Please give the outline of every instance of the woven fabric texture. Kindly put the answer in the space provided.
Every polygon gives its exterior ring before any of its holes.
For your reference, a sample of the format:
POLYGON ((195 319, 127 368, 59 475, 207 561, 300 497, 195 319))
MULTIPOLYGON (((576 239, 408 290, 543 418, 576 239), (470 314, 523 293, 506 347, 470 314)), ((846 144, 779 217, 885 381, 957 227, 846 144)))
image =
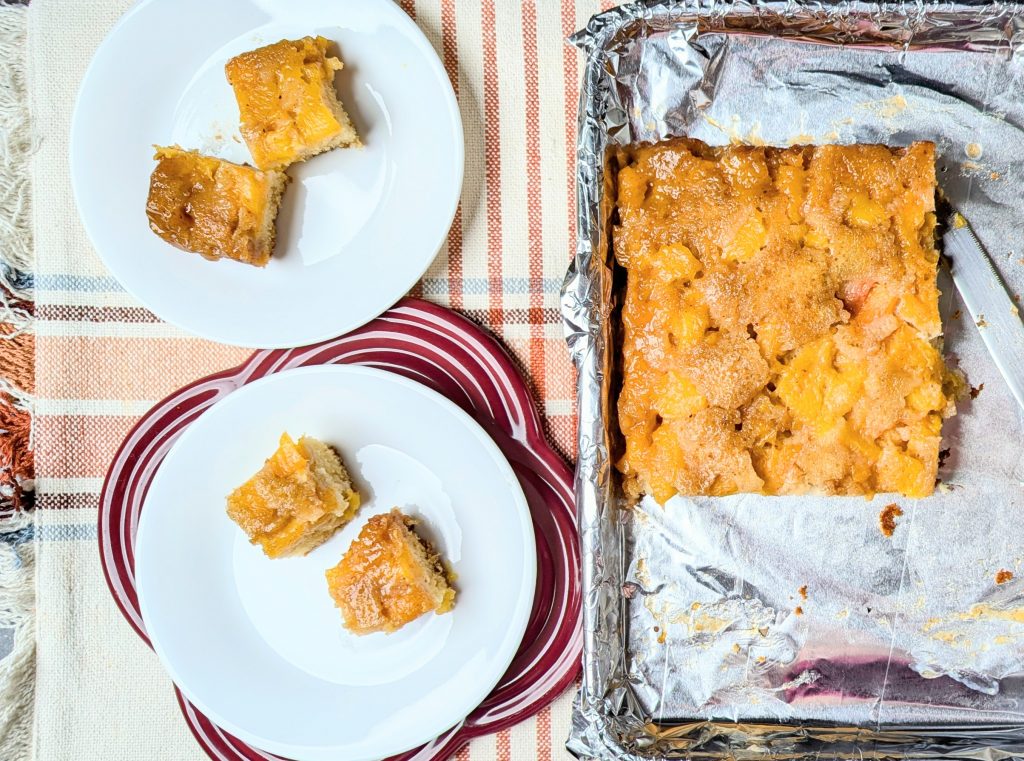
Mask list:
MULTIPOLYGON (((121 619, 107 591, 98 559, 96 536, 98 494, 111 458, 126 432, 155 401, 200 376, 239 363, 249 352, 200 340, 162 322, 121 290, 90 246, 76 213, 68 171, 68 132, 76 92, 93 51, 130 3, 126 0, 32 0, 29 13, 30 98, 38 149, 33 168, 34 231, 36 244, 36 462, 38 517, 38 656, 36 757, 40 759, 198 759, 202 756, 180 717, 169 682, 155 657, 121 619)), ((461 204, 446 244, 414 294, 453 307, 494 332, 505 343, 531 381, 552 440, 568 458, 574 454, 574 374, 563 342, 557 295, 574 244, 574 157, 580 61, 564 39, 600 10, 598 0, 556 0, 549 2, 490 0, 408 0, 401 5, 426 33, 445 65, 458 95, 466 137, 465 180, 461 204)), ((478 740, 459 754, 462 759, 566 758, 570 694, 512 730, 478 740)))

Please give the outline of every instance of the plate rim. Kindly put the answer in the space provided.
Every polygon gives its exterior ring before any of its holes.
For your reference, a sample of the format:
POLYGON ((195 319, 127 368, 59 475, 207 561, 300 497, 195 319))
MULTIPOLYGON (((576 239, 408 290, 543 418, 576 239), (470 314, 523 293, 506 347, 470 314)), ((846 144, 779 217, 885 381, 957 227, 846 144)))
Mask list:
MULTIPOLYGON (((473 739, 507 729, 540 712, 580 678, 583 646, 581 568, 573 470, 562 454, 553 449, 544 432, 532 392, 513 359, 491 333, 462 314, 423 299, 407 297, 378 318, 348 334, 314 346, 257 350, 236 366, 204 376, 169 394, 140 418, 119 445, 104 478, 97 517, 100 560, 108 590, 126 622, 147 645, 149 641, 131 609, 133 600, 131 516, 137 512, 138 492, 146 492, 149 461, 161 458, 161 449, 211 404, 210 399, 234 390, 251 379, 276 372, 289 364, 319 364, 378 363, 377 358, 362 359, 355 354, 394 352, 419 330, 440 338, 430 349, 454 348, 468 354, 473 364, 453 366, 467 375, 492 371, 489 390, 516 401, 519 418, 503 420, 466 397, 467 408, 502 434, 500 447, 511 446, 523 450, 512 461, 514 470, 526 466, 541 479, 539 489, 527 497, 533 516, 541 515, 551 523, 537 535, 557 544, 543 570, 562 593, 561 602, 541 611, 535 628, 533 620, 508 673, 498 687, 457 726, 419 748, 391 758, 395 761, 422 761, 447 758, 473 739), (525 672, 515 662, 529 655, 531 669, 525 672), (539 644, 541 654, 529 652, 539 644)), ((273 758, 230 736, 196 709, 175 689, 182 715, 195 740, 210 758, 233 761, 273 758)), ((426 355, 406 352, 422 362, 426 355)))
MULTIPOLYGON (((264 386, 287 383, 295 376, 362 376, 392 383, 419 394, 454 417, 478 440, 511 487, 524 546, 523 557, 524 567, 508 631, 514 634, 495 662, 500 663, 493 678, 482 681, 457 708, 452 724, 447 720, 427 737, 384 751, 390 755, 403 753, 454 727, 490 694, 510 665, 519 648, 533 608, 537 571, 534 531, 528 502, 511 464, 493 439, 476 420, 456 404, 433 389, 403 376, 377 368, 360 365, 324 364, 291 368, 255 379, 219 400, 203 412, 202 419, 227 404, 238 405, 264 386)), ((347 752, 347 745, 298 745, 272 740, 240 727, 225 717, 183 682, 179 669, 175 669, 147 619, 147 609, 152 616, 152 606, 148 605, 138 569, 142 554, 143 536, 147 534, 146 525, 152 523, 153 510, 140 512, 136 536, 136 589, 140 610, 152 647, 165 671, 183 696, 213 722, 241 740, 273 753, 301 757, 306 753, 347 752)), ((175 441, 157 467, 143 504, 150 499, 154 489, 169 477, 161 474, 169 458, 194 445, 193 441, 202 433, 193 423, 175 441)), ((352 761, 372 761, 378 754, 362 757, 351 756, 352 761)), ((149 542, 158 541, 157 537, 150 537, 149 542)))
POLYGON ((252 341, 186 326, 181 320, 157 311, 118 275, 108 256, 97 243, 96 227, 83 212, 82 199, 89 193, 76 158, 87 144, 80 127, 81 106, 87 88, 94 84, 98 57, 133 15, 146 6, 173 0, 135 0, 116 21, 93 52, 77 88, 68 129, 68 172, 77 215, 90 246, 106 269, 124 291, 161 320, 191 335, 232 346, 261 349, 283 349, 314 344, 339 336, 363 326, 398 303, 426 273, 437 258, 449 235, 461 201, 465 180, 465 132, 458 98, 443 62, 424 31, 392 0, 360 0, 361 3, 375 3, 394 12, 399 22, 424 50, 426 59, 440 81, 447 113, 455 129, 453 137, 456 150, 453 159, 455 171, 454 191, 449 205, 441 216, 446 220, 439 238, 432 246, 432 252, 412 279, 396 292, 395 298, 377 313, 344 322, 332 323, 333 327, 314 333, 293 336, 289 341, 252 341))

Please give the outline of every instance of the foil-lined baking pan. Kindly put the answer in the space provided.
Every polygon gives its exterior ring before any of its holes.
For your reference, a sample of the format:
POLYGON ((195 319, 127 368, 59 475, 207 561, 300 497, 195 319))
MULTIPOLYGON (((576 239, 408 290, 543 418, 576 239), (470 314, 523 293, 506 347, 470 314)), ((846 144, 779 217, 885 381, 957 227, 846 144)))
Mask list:
POLYGON ((625 508, 611 461, 616 434, 614 417, 617 275, 609 247, 613 180, 607 153, 616 146, 686 135, 712 143, 795 144, 936 142, 940 192, 969 219, 1019 306, 1024 280, 1024 9, 1011 3, 716 2, 691 1, 625 5, 599 15, 571 39, 587 56, 582 85, 577 169, 579 237, 561 300, 568 342, 579 371, 579 450, 577 491, 584 573, 584 676, 567 747, 578 756, 732 758, 1005 758, 1024 753, 1024 421, 946 273, 940 273, 945 354, 973 388, 943 432, 945 457, 936 494, 924 499, 739 496, 713 499, 673 498, 663 507, 646 498, 638 507, 625 508), (890 502, 904 510, 891 536, 880 530, 880 516, 890 502))

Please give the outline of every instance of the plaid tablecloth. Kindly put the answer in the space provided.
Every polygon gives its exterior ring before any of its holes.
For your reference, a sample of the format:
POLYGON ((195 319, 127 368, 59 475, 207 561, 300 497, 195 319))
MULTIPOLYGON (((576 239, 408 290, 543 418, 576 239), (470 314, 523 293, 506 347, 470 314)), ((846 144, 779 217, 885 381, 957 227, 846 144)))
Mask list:
MULTIPOLYGON (((152 403, 197 377, 238 363, 249 352, 200 340, 167 326, 124 293, 92 250, 77 217, 68 174, 68 131, 76 91, 93 51, 130 2, 126 0, 32 0, 29 22, 30 99, 39 146, 33 169, 37 315, 38 656, 36 756, 40 759, 197 759, 202 756, 177 712, 169 681, 154 656, 123 622, 105 588, 96 545, 97 502, 102 478, 119 441, 152 403)), ((461 204, 446 245, 415 293, 462 311, 500 336, 531 378, 552 438, 567 456, 573 456, 573 375, 558 320, 558 291, 574 242, 572 173, 579 70, 577 55, 563 40, 598 10, 598 0, 466 0, 407 0, 401 4, 427 34, 445 64, 459 99, 466 136, 465 181, 461 204)), ((570 696, 565 696, 538 716, 509 731, 475 741, 461 758, 564 758, 570 696)), ((125 112, 110 118, 131 118, 130 93, 125 93, 125 112)))

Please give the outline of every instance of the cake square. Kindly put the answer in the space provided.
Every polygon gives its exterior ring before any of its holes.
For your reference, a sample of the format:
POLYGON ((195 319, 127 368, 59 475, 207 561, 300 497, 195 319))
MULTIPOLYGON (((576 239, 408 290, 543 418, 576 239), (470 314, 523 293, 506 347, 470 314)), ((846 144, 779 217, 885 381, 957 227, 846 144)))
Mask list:
POLYGON ((275 223, 281 196, 288 180, 287 175, 274 171, 262 171, 175 147, 156 147, 156 165, 151 177, 146 211, 151 229, 171 245, 213 260, 226 258, 260 267, 265 266, 273 252, 276 232, 275 223))
POLYGON ((338 58, 327 55, 328 39, 318 36, 292 40, 286 40, 238 55, 227 62, 224 72, 235 93, 240 113, 242 135, 252 155, 255 165, 263 169, 280 169, 336 147, 360 146, 361 142, 335 91, 333 81, 335 72, 344 67, 338 58))
POLYGON ((905 148, 868 145, 774 148, 734 145, 718 149, 689 138, 620 150, 613 248, 627 280, 622 314, 622 384, 616 407, 625 450, 617 462, 626 495, 634 500, 647 493, 662 504, 675 494, 720 496, 734 493, 867 495, 890 491, 916 497, 933 493, 943 416, 954 413, 944 363, 935 343, 941 333, 936 282, 934 145, 922 141, 905 148))
POLYGON ((255 475, 231 493, 227 499, 227 513, 249 537, 251 543, 260 545, 267 556, 273 558, 304 555, 326 541, 355 515, 360 503, 360 497, 336 452, 325 443, 304 435, 297 443, 285 432, 280 438, 278 448, 255 475))
POLYGON ((455 593, 440 557, 414 530, 415 520, 395 508, 389 512, 371 517, 337 566, 325 572, 329 591, 342 615, 345 627, 359 636, 375 632, 392 632, 430 611, 443 615, 454 606, 455 593))

